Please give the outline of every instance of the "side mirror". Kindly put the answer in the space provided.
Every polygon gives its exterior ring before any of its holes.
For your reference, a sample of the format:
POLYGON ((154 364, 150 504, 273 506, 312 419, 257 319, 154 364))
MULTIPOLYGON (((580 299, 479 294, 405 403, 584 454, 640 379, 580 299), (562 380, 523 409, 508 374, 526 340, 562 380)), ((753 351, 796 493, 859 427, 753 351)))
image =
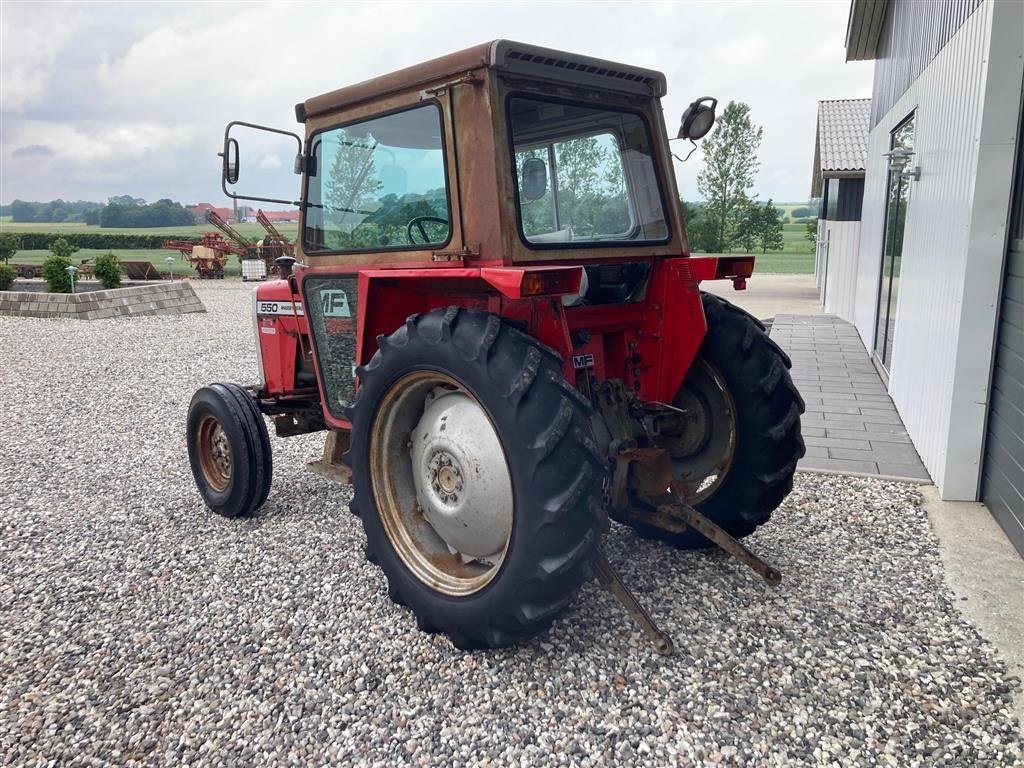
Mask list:
POLYGON ((239 146, 236 139, 228 137, 225 141, 224 150, 221 154, 223 161, 223 176, 225 183, 235 185, 239 178, 239 146))
POLYGON ((717 99, 710 97, 701 97, 690 104, 684 112, 681 118, 681 125, 677 137, 679 139, 687 139, 694 141, 701 139, 710 131, 715 121, 715 109, 717 105, 717 99), (710 107, 706 102, 710 102, 710 107))
POLYGON ((223 149, 218 154, 222 161, 222 189, 228 197, 237 200, 248 200, 296 205, 301 204, 293 198, 285 198, 281 192, 295 186, 293 171, 301 172, 306 165, 301 138, 292 132, 240 121, 232 121, 227 126, 224 134, 223 149), (245 195, 228 188, 238 184, 240 174, 240 145, 244 141, 247 152, 247 178, 245 195))
POLYGON ((539 158, 526 158, 523 163, 521 176, 522 196, 529 201, 534 201, 543 197, 547 190, 547 165, 545 161, 539 158))

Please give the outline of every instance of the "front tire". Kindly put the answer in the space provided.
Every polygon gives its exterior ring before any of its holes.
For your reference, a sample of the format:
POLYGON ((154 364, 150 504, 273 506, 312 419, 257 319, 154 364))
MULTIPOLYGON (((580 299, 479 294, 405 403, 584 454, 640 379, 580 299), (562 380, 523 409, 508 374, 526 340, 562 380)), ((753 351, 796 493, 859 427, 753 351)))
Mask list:
MULTIPOLYGON (((786 353, 771 340, 760 322, 736 306, 710 293, 701 294, 708 330, 696 360, 676 397, 675 405, 693 411, 703 402, 709 411, 706 421, 711 425, 706 441, 695 441, 701 451, 712 450, 712 457, 702 459, 718 473, 713 479, 691 486, 692 496, 687 499, 695 509, 737 538, 745 537, 770 519, 772 513, 791 491, 797 462, 806 453, 799 422, 805 405, 790 376, 791 361, 786 353)), ((707 539, 691 529, 678 534, 643 524, 632 524, 642 536, 666 541, 685 550, 713 546, 707 539)), ((676 463, 677 479, 696 449, 690 444, 676 463)), ((644 499, 634 498, 634 504, 645 504, 644 499)))
POLYGON ((354 494, 350 509, 361 519, 367 538, 367 558, 384 570, 391 599, 412 609, 421 630, 445 632, 460 649, 510 645, 545 630, 573 599, 590 570, 603 520, 601 493, 606 470, 594 442, 589 421, 590 405, 565 382, 557 354, 492 314, 453 307, 414 316, 390 336, 378 338, 379 349, 367 366, 358 369, 361 386, 351 412, 351 448, 345 459, 351 465, 354 494))
POLYGON ((269 493, 272 475, 272 453, 266 425, 252 395, 237 384, 214 383, 197 391, 191 400, 187 420, 187 439, 189 459, 194 479, 202 497, 211 510, 225 517, 235 517, 252 513, 264 503, 269 493))

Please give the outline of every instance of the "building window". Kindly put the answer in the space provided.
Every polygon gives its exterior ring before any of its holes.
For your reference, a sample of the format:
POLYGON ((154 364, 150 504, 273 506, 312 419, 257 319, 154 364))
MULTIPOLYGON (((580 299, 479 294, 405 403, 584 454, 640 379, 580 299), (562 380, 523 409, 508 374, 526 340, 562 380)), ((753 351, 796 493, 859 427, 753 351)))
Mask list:
MULTIPOLYGON (((883 247, 874 344, 874 354, 883 368, 888 372, 891 367, 899 293, 903 242, 910 191, 911 178, 899 170, 889 170, 885 232, 883 247)), ((890 134, 890 150, 902 148, 913 151, 914 141, 915 117, 913 113, 890 134)))

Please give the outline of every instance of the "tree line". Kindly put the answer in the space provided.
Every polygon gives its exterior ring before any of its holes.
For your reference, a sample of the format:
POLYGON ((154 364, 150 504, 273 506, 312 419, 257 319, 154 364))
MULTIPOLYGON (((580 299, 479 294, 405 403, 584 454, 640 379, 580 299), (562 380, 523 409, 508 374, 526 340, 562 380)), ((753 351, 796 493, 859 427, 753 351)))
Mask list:
MULTIPOLYGON (((690 246, 693 251, 722 253, 737 249, 747 253, 783 250, 783 212, 769 199, 765 204, 751 194, 759 164, 757 154, 762 138, 762 128, 752 122, 749 104, 730 101, 717 121, 715 130, 702 141, 704 165, 697 179, 697 188, 704 201, 697 203, 683 202, 690 246)), ((814 208, 808 207, 794 210, 794 217, 814 216, 814 208)))
POLYGON ((46 223, 79 222, 104 228, 141 228, 171 226, 188 226, 195 223, 194 216, 181 204, 165 198, 153 203, 128 195, 110 197, 106 204, 86 201, 66 201, 58 199, 47 202, 30 202, 17 199, 7 206, 0 207, 0 215, 10 215, 14 223, 46 223))

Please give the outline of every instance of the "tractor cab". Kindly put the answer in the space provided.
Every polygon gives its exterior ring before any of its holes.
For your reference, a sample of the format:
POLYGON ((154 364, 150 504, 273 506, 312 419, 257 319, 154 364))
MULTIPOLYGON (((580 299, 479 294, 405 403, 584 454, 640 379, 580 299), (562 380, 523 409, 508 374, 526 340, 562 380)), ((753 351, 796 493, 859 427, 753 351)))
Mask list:
MULTIPOLYGON (((699 288, 702 280, 729 279, 740 289, 753 271, 753 257, 691 257, 661 107, 667 81, 660 72, 501 39, 305 100, 295 110, 305 135, 239 122, 228 124, 222 154, 224 191, 232 198, 298 205, 301 214, 297 241, 277 279, 258 286, 253 303, 261 381, 247 389, 221 383, 198 391, 189 413, 189 451, 197 484, 211 509, 232 517, 259 509, 269 493, 271 456, 263 415, 272 418, 278 436, 326 431, 324 457, 309 468, 354 487, 351 508, 364 523, 370 556, 386 572, 393 598, 412 607, 422 627, 446 632, 459 646, 493 646, 514 642, 544 629, 593 569, 622 596, 624 589, 596 548, 610 517, 684 548, 718 544, 773 575, 736 541, 764 522, 788 492, 803 445, 798 428, 802 405, 787 372, 789 362, 755 319, 699 288), (293 164, 299 194, 255 196, 244 185, 265 183, 293 164)), ((713 125, 715 100, 704 96, 689 105, 675 138, 699 140, 713 125)))

